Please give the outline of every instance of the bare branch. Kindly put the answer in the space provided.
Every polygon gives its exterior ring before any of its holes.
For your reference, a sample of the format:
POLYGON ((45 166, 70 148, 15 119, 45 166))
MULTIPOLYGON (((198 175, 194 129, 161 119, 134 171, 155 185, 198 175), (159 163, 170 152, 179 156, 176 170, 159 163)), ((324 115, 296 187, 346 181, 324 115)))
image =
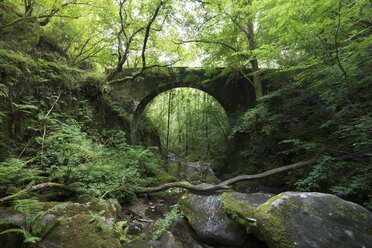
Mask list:
MULTIPOLYGON (((216 185, 213 185, 209 187, 198 186, 185 182, 181 182, 167 183, 159 186, 153 187, 146 187, 148 188, 139 187, 134 191, 137 193, 150 193, 159 192, 171 188, 183 188, 188 190, 194 193, 208 193, 219 190, 223 190, 230 189, 232 185, 239 182, 246 181, 255 180, 264 178, 281 173, 291 171, 300 168, 317 164, 322 160, 320 159, 313 159, 289 165, 266 171, 262 173, 251 175, 241 175, 224 181, 216 185)), ((339 157, 333 158, 333 160, 340 161, 349 159, 353 157, 352 155, 346 155, 339 157)))
POLYGON ((201 40, 189 40, 185 41, 173 42, 174 44, 178 44, 195 43, 202 43, 213 44, 217 44, 225 47, 230 49, 231 50, 235 51, 233 52, 238 52, 238 50, 231 46, 225 43, 218 41, 201 40))
POLYGON ((135 31, 126 42, 126 47, 125 51, 123 55, 119 61, 116 67, 108 77, 109 84, 110 83, 115 83, 122 82, 130 80, 132 80, 143 74, 143 72, 147 69, 146 64, 146 58, 145 56, 147 45, 148 40, 151 28, 152 25, 158 15, 161 8, 164 4, 162 0, 157 7, 152 17, 147 24, 146 27, 142 27, 135 31), (122 71, 123 66, 127 60, 130 49, 130 46, 135 36, 144 29, 145 29, 145 35, 143 43, 141 55, 142 61, 142 66, 141 70, 130 76, 128 76, 123 79, 112 80, 118 73, 122 71))

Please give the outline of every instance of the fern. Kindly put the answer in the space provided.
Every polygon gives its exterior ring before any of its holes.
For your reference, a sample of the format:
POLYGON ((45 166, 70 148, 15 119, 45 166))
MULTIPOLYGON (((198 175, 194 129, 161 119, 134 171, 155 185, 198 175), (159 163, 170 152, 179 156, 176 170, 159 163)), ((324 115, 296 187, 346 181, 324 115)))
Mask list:
POLYGON ((90 215, 91 217, 89 221, 89 223, 96 223, 96 225, 99 230, 103 230, 104 226, 104 222, 106 219, 106 217, 102 215, 105 213, 105 210, 103 210, 101 211, 97 214, 94 213, 90 211, 90 215))
POLYGON ((12 229, 8 229, 0 233, 0 235, 2 235, 8 233, 19 233, 23 235, 24 237, 24 242, 27 243, 35 243, 41 241, 41 238, 34 236, 28 231, 20 228, 10 228, 12 229))
POLYGON ((5 192, 11 187, 9 186, 22 188, 25 184, 31 181, 39 181, 45 177, 40 176, 41 170, 34 168, 29 168, 28 163, 30 162, 18 159, 11 158, 0 163, 0 194, 5 192))
POLYGON ((157 228, 154 233, 152 238, 155 240, 159 239, 160 237, 166 229, 170 226, 174 225, 176 220, 179 218, 183 218, 184 215, 183 214, 178 205, 176 205, 178 204, 174 205, 171 211, 164 215, 164 218, 158 219, 155 224, 155 225, 157 228))
POLYGON ((129 225, 127 226, 123 229, 123 226, 127 224, 127 221, 120 221, 116 223, 115 224, 113 227, 114 232, 119 236, 120 242, 127 243, 129 243, 131 240, 126 237, 127 234, 129 229, 129 225))
POLYGON ((15 210, 23 216, 23 220, 19 222, 16 222, 12 220, 8 220, 0 221, 0 225, 14 225, 19 227, 17 228, 11 228, 4 231, 0 233, 0 235, 8 233, 19 233, 23 235, 25 243, 35 243, 41 241, 43 237, 47 234, 60 222, 60 218, 56 218, 46 224, 43 223, 44 217, 48 214, 57 210, 57 209, 64 208, 68 203, 59 204, 47 210, 43 210, 44 204, 35 199, 26 199, 22 200, 18 200, 14 201, 13 206, 15 210))
POLYGON ((41 211, 37 213, 33 219, 32 232, 33 234, 38 236, 42 238, 46 236, 54 227, 60 223, 60 219, 56 218, 49 222, 45 225, 43 225, 44 217, 48 214, 54 212, 59 209, 66 207, 67 203, 68 202, 60 204, 59 204, 45 211, 41 211))

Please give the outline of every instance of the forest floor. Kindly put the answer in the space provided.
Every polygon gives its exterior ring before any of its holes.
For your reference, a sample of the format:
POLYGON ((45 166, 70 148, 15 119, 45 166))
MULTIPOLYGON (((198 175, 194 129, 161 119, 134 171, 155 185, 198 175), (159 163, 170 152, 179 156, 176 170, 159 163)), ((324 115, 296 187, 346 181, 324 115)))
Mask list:
MULTIPOLYGON (((156 234, 161 228, 170 232, 174 237, 176 241, 186 247, 224 248, 228 246, 213 246, 202 243, 185 219, 178 216, 170 216, 179 199, 187 190, 175 188, 168 190, 164 193, 157 193, 140 195, 137 203, 126 207, 125 205, 119 219, 128 221, 129 228, 127 238, 132 239, 135 237, 139 237, 142 239, 151 240, 156 239, 156 234), (161 224, 161 221, 176 217, 176 219, 168 220, 172 222, 171 226, 166 227, 167 224, 161 224)), ((186 161, 180 158, 172 157, 167 161, 168 172, 173 174, 178 180, 189 180, 194 182, 192 183, 202 183, 206 181, 202 177, 205 171, 213 172, 208 162, 196 162, 186 161)))

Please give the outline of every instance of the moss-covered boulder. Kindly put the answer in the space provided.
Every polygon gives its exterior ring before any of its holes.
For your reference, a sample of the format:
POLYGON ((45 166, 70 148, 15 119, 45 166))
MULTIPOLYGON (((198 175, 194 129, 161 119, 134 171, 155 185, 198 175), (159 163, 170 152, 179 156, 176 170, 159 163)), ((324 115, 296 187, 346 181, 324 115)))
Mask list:
POLYGON ((198 237, 203 241, 210 244, 238 245, 242 245, 246 238, 246 234, 244 228, 236 222, 229 218, 226 214, 222 203, 220 194, 200 195, 187 193, 181 197, 179 204, 187 219, 191 226, 195 231, 198 237))
MULTIPOLYGON (((39 244, 40 247, 47 248, 60 248, 64 247, 69 248, 79 248, 83 247, 96 248, 111 248, 121 247, 118 237, 112 229, 115 219, 116 213, 113 205, 105 202, 100 202, 99 200, 82 204, 76 203, 70 203, 65 207, 60 209, 53 214, 60 219, 60 223, 54 228, 50 232, 39 244)), ((48 204, 53 205, 53 202, 48 204)))
POLYGON ((343 200, 333 195, 320 193, 285 192, 273 197, 265 203, 261 205, 254 211, 254 215, 257 222, 257 228, 261 236, 269 246, 270 248, 313 247, 340 248, 365 247, 371 247, 372 241, 372 213, 357 204, 343 200))
POLYGON ((255 227, 254 210, 259 206, 264 203, 275 195, 264 193, 257 193, 247 194, 235 192, 226 192, 222 194, 221 199, 224 206, 225 212, 229 217, 246 228, 246 233, 251 233, 252 231, 251 229, 255 227))

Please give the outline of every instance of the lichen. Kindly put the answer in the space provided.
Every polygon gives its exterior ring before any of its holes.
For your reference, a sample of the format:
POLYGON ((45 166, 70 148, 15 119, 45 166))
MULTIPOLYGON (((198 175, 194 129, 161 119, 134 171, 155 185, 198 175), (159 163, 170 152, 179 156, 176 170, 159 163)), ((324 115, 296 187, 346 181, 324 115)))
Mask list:
POLYGON ((281 201, 284 201, 283 196, 283 194, 280 194, 271 198, 265 203, 256 208, 254 212, 254 216, 257 221, 257 228, 259 231, 258 237, 263 239, 267 242, 269 246, 274 248, 281 247, 294 248, 294 242, 292 238, 288 234, 285 227, 285 223, 282 222, 280 216, 285 213, 286 209, 284 208, 279 208, 281 201), (273 204, 278 211, 272 211, 273 204))

